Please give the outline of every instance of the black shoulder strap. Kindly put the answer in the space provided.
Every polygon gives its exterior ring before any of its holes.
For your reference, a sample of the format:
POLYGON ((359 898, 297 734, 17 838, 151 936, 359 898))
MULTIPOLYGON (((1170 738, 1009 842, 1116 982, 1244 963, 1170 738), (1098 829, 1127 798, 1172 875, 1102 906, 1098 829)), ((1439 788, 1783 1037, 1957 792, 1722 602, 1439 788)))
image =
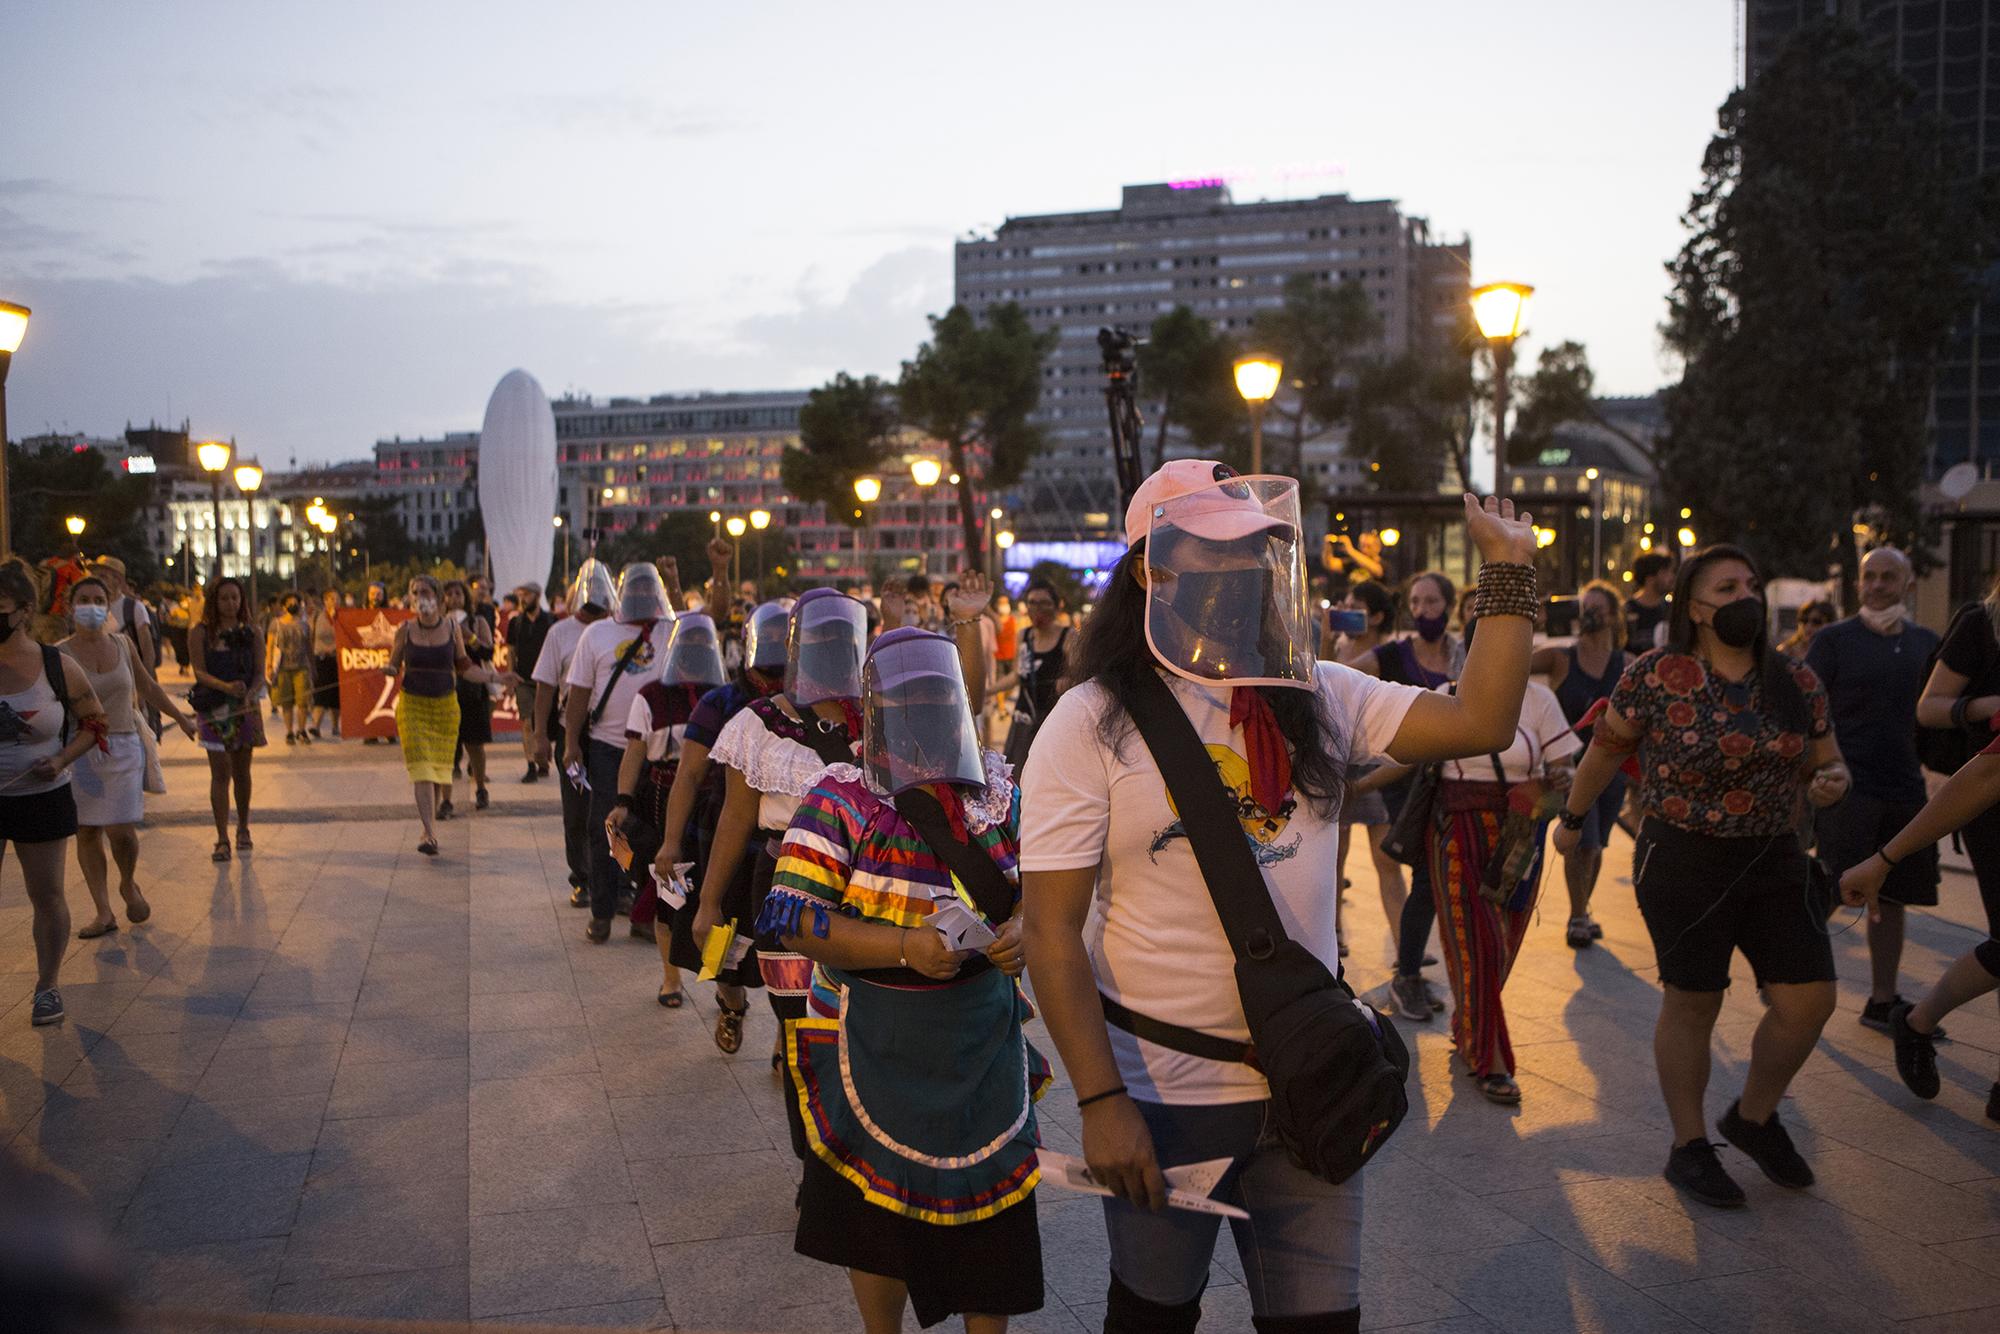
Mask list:
POLYGON ((798 714, 806 736, 806 743, 826 765, 854 763, 853 740, 845 725, 820 717, 811 706, 801 705, 788 695, 787 699, 798 714))
POLYGON ((68 688, 62 653, 55 647, 42 644, 41 649, 45 674, 62 712, 61 740, 65 746, 72 739, 74 732, 73 723, 74 713, 68 688))
POLYGON ((638 635, 628 643, 616 663, 604 688, 588 718, 588 725, 594 727, 599 721, 620 678, 642 644, 649 641, 655 622, 647 621, 642 626, 638 635))
POLYGON ((895 807, 908 821, 935 855, 940 858, 967 890, 982 914, 995 924, 1006 921, 1012 914, 1017 896, 1014 885, 983 850, 955 837, 941 804, 927 791, 912 788, 895 797, 895 807))
POLYGON ((1233 798, 1227 792, 1204 745, 1166 683, 1152 670, 1142 671, 1128 711, 1154 759, 1175 804, 1225 932, 1238 959, 1267 957, 1287 936, 1244 834, 1233 798))

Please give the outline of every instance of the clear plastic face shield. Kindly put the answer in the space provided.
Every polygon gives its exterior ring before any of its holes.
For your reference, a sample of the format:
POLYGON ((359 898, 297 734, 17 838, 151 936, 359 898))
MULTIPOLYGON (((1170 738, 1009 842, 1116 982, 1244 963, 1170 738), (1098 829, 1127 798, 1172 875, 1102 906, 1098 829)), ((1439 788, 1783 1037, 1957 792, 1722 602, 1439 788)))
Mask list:
POLYGON ((983 760, 960 669, 956 644, 941 635, 913 629, 898 629, 879 638, 864 666, 863 704, 864 724, 863 762, 866 782, 875 791, 892 797, 918 785, 937 783, 984 785, 983 760))
POLYGON ((577 570, 567 594, 568 609, 573 615, 581 612, 587 606, 594 606, 601 612, 608 613, 616 604, 616 595, 613 578, 607 566, 593 558, 584 561, 577 570))
POLYGON ((676 618, 663 673, 663 684, 717 687, 727 679, 718 631, 711 618, 701 613, 684 613, 676 618))
POLYGON ((802 596, 793 609, 789 630, 785 690, 797 704, 807 705, 830 699, 858 699, 861 693, 861 665, 867 638, 866 606, 857 600, 829 589, 815 589, 802 596))
POLYGON ((782 672, 787 665, 789 656, 788 640, 791 617, 790 610, 783 604, 773 601, 758 606, 748 618, 744 639, 744 667, 770 672, 782 672))
POLYGON ((1293 479, 1274 476, 1233 477, 1153 505, 1148 512, 1146 562, 1148 587, 1145 627, 1149 647, 1160 664, 1177 675, 1202 684, 1314 686, 1315 661, 1310 632, 1297 484, 1293 479))
POLYGON ((668 603, 663 581, 656 567, 648 563, 634 563, 625 567, 619 578, 617 605, 617 619, 626 624, 665 619, 673 615, 668 603))

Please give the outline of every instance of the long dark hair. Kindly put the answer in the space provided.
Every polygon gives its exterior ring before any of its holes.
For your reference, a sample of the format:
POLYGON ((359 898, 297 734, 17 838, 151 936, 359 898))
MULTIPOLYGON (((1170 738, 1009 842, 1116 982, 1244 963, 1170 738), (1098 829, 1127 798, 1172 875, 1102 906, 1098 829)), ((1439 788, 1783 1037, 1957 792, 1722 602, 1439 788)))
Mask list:
POLYGON ((239 594, 239 608, 236 625, 247 628, 251 622, 251 610, 247 593, 241 580, 233 576, 224 576, 205 588, 201 623, 212 638, 224 629, 220 622, 219 595, 223 588, 233 586, 239 594))
MULTIPOLYGON (((1128 709, 1144 674, 1158 669, 1143 630, 1147 593, 1136 573, 1144 558, 1144 541, 1133 544, 1113 568, 1092 612, 1085 620, 1068 655, 1065 687, 1092 681, 1104 687, 1118 707, 1105 710, 1099 721, 1099 738, 1117 756, 1133 730, 1128 709)), ((1292 747, 1292 787, 1323 818, 1333 814, 1344 790, 1345 746, 1336 725, 1321 703, 1319 691, 1280 686, 1254 686, 1270 704, 1281 733, 1292 747)))
MULTIPOLYGON (((1756 659, 1764 709, 1786 730, 1809 735, 1812 726, 1811 709, 1793 674, 1793 664, 1770 643, 1768 615, 1760 623, 1757 637, 1750 647, 1756 659)), ((1695 582, 1707 568, 1725 561, 1737 561, 1749 569, 1761 592, 1762 576, 1750 554, 1731 544, 1716 544, 1704 548, 1681 564, 1676 579, 1669 618, 1667 651, 1691 656, 1698 652, 1698 633, 1692 614, 1695 582)))

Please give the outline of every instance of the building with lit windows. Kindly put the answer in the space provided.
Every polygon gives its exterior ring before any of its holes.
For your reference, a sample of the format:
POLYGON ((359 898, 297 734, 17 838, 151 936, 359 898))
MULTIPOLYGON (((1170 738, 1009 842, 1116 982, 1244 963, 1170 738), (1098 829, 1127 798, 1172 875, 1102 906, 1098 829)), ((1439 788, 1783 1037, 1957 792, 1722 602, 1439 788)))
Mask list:
MULTIPOLYGON (((1051 539, 1114 537, 1123 520, 1111 457, 1098 330, 1120 324, 1142 337, 1157 317, 1185 304, 1226 334, 1247 335, 1260 312, 1278 309, 1286 281, 1303 274, 1328 284, 1360 283, 1382 322, 1384 352, 1395 353, 1448 342, 1462 325, 1470 288, 1470 243, 1436 244, 1425 220, 1405 215, 1394 200, 1357 200, 1343 194, 1307 199, 1237 203, 1220 180, 1126 186, 1118 209, 1009 218, 992 236, 960 241, 955 248, 955 300, 977 314, 1009 301, 1020 305, 1036 327, 1057 332, 1060 342, 1044 364, 1044 387, 1037 415, 1049 442, 1006 501, 1026 536, 1051 539)), ((1303 472, 1327 494, 1354 489, 1365 480, 1344 453, 1339 432, 1304 441, 1303 472)), ((1141 409, 1151 411, 1142 379, 1141 409)))

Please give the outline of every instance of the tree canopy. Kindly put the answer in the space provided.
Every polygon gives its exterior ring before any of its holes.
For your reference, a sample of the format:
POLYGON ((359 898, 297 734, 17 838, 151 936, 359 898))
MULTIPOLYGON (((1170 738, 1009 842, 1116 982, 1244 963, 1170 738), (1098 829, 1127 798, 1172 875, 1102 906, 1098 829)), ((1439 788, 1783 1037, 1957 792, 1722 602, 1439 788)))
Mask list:
POLYGON ((72 540, 64 524, 69 516, 83 517, 86 527, 80 543, 90 555, 114 555, 124 562, 133 585, 143 587, 159 577, 158 562, 138 521, 149 497, 149 481, 113 470, 98 449, 47 448, 31 453, 7 444, 9 531, 16 550, 33 562, 71 549, 72 540))
POLYGON ((1146 342, 1138 349, 1139 395, 1151 408, 1153 440, 1149 467, 1156 470, 1164 461, 1169 430, 1177 430, 1190 445, 1241 467, 1247 450, 1248 418, 1233 380, 1233 365, 1237 352, 1236 342, 1184 304, 1153 320, 1146 342))
POLYGON ((1969 312, 1981 268, 1993 251, 1995 210, 1960 146, 1865 40, 1842 24, 1816 23, 1798 29, 1768 68, 1724 103, 1684 220, 1688 240, 1668 267, 1673 280, 1664 338, 1683 363, 1682 378, 1666 394, 1667 431, 1658 453, 1669 502, 1693 507, 1698 533, 1743 543, 1770 574, 1824 576, 1832 559, 1853 571, 1855 518, 1870 513, 1889 538, 1911 545, 1919 536, 1918 490, 1929 446, 1926 421, 1940 354, 1954 321, 1969 312))
POLYGON ((1260 313, 1255 324, 1256 350, 1275 356, 1283 363, 1283 388, 1267 410, 1280 429, 1271 433, 1288 446, 1284 454, 1275 453, 1267 438, 1265 468, 1271 472, 1287 472, 1303 478, 1303 448, 1306 441, 1351 420, 1354 390, 1364 369, 1382 358, 1382 323, 1361 284, 1352 280, 1331 286, 1308 274, 1295 274, 1285 282, 1282 307, 1260 313))
POLYGON ((956 488, 965 557, 976 561, 981 549, 981 520, 973 490, 978 481, 992 491, 1014 484, 1045 441, 1040 427, 1030 419, 1040 400, 1043 362, 1059 337, 1054 331, 1037 332, 1019 305, 1009 302, 989 310, 982 323, 962 304, 931 318, 931 337, 903 367, 896 394, 904 423, 946 447, 951 472, 960 478, 956 488), (975 476, 974 451, 983 456, 975 476))

